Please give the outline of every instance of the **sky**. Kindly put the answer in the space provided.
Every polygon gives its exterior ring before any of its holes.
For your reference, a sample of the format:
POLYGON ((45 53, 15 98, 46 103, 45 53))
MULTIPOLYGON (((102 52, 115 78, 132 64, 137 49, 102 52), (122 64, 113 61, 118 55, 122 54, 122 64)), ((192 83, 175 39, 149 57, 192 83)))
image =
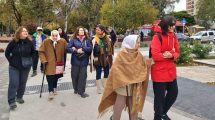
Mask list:
POLYGON ((174 11, 179 11, 186 10, 186 0, 180 0, 180 2, 179 3, 175 3, 175 7, 174 11))

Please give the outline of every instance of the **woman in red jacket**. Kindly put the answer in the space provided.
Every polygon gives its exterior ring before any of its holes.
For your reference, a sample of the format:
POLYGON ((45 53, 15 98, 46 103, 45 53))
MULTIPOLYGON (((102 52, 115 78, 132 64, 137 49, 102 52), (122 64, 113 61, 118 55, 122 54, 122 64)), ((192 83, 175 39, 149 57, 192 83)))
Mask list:
POLYGON ((179 47, 178 40, 174 32, 176 20, 171 16, 166 16, 161 20, 160 25, 161 29, 161 33, 154 35, 151 45, 152 59, 153 57, 154 63, 151 69, 151 77, 153 82, 154 98, 154 112, 155 110, 154 116, 154 120, 170 120, 170 119, 167 115, 167 113, 170 108, 174 103, 176 99, 178 94, 178 90, 176 76, 176 66, 174 62, 179 56, 179 47), (160 42, 159 37, 159 35, 161 40, 160 42))

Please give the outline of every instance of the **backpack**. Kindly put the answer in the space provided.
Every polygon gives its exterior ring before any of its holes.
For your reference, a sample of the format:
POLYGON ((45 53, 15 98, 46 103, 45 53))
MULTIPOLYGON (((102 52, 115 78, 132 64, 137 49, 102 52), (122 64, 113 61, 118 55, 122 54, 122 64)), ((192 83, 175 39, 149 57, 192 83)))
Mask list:
MULTIPOLYGON (((156 35, 157 35, 159 40, 162 46, 162 38, 160 33, 156 33, 156 35)), ((150 44, 149 53, 149 58, 152 58, 151 46, 150 44)))

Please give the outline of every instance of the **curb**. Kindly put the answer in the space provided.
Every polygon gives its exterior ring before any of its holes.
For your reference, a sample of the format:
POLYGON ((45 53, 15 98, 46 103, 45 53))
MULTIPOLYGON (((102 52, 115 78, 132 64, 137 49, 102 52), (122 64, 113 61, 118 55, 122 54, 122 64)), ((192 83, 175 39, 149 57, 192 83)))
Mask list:
POLYGON ((202 65, 206 65, 206 66, 215 68, 215 64, 206 63, 201 61, 198 61, 194 60, 194 64, 195 63, 202 65))

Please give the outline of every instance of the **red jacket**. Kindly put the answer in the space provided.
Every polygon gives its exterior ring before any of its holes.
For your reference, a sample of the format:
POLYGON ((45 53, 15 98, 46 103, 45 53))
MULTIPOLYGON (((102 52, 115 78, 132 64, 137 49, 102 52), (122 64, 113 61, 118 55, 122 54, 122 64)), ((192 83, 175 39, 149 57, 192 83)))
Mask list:
POLYGON ((176 78, 176 66, 174 62, 179 56, 180 52, 179 49, 179 45, 177 37, 176 38, 175 33, 171 33, 169 32, 167 36, 165 36, 161 34, 162 40, 162 45, 157 35, 154 35, 151 45, 152 59, 153 57, 154 63, 151 69, 151 77, 154 82, 171 82, 175 80, 176 78), (169 51, 173 55, 173 59, 163 58, 163 54, 165 51, 169 51))

